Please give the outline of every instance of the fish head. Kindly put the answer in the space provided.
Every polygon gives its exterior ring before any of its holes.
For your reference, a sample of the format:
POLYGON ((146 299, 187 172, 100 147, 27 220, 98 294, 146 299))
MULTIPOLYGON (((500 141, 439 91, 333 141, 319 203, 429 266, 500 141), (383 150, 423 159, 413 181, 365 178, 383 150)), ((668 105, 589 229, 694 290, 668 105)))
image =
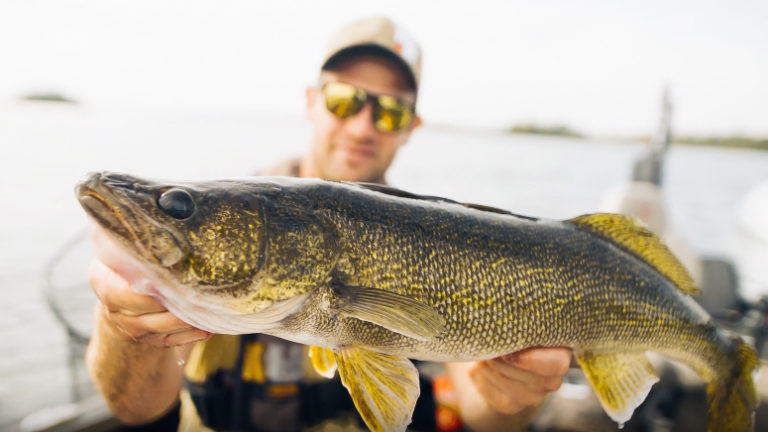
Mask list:
POLYGON ((243 182, 166 183, 115 173, 100 172, 88 174, 76 187, 76 194, 82 207, 109 235, 111 240, 143 266, 162 285, 176 293, 155 293, 157 297, 185 297, 207 307, 221 306, 223 310, 239 309, 244 312, 256 312, 269 306, 272 302, 242 302, 245 296, 253 297, 251 290, 263 261, 265 252, 264 227, 259 201, 249 194, 243 182))

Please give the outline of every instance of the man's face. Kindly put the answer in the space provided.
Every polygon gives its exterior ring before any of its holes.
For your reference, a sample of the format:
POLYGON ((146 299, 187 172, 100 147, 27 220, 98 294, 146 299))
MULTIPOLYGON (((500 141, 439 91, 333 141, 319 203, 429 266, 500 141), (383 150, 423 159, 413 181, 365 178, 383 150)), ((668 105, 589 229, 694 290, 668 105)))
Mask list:
MULTIPOLYGON (((302 168, 302 175, 324 178, 328 180, 377 182, 383 182, 385 174, 400 147, 406 143, 413 129, 421 123, 417 115, 411 125, 397 132, 380 132, 374 127, 372 102, 367 102, 360 112, 344 119, 338 118, 326 108, 324 98, 319 88, 307 88, 307 104, 308 116, 313 126, 313 139, 310 157, 306 159, 302 168)), ((353 85, 371 94, 396 96, 397 98, 415 100, 415 96, 409 88, 407 78, 402 70, 390 60, 375 56, 364 55, 347 61, 338 70, 322 72, 320 80, 322 84, 330 82, 341 82, 353 85)))

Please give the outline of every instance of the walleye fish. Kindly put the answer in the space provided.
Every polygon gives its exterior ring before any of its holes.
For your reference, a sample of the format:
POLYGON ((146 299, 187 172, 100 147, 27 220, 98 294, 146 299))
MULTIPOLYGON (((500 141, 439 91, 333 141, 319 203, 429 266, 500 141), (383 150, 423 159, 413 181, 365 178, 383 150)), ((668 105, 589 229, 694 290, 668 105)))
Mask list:
POLYGON ((706 312, 689 296, 698 290, 685 269, 654 234, 621 214, 591 214, 560 221, 522 217, 502 210, 413 194, 385 186, 280 177, 186 183, 163 183, 115 173, 93 173, 76 186, 77 197, 86 211, 156 282, 156 290, 148 292, 176 316, 198 328, 222 334, 264 333, 311 346, 312 363, 319 373, 332 378, 336 370, 369 428, 376 431, 404 430, 409 423, 419 391, 417 371, 409 360, 466 361, 490 358, 529 347, 570 346, 609 416, 622 425, 658 380, 645 352, 653 351, 688 365, 707 382, 709 431, 749 431, 757 397, 752 375, 759 363, 755 352, 746 343, 715 328, 706 312))

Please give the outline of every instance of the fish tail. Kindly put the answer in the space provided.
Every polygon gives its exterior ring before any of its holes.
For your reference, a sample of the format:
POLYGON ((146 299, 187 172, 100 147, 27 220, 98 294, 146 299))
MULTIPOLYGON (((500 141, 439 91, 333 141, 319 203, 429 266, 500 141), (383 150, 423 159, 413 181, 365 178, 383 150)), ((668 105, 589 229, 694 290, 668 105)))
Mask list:
POLYGON ((717 374, 715 378, 708 383, 707 390, 709 425, 709 432, 720 432, 729 431, 738 432, 751 431, 753 427, 753 413, 757 406, 758 400, 753 374, 759 365, 759 361, 756 352, 747 344, 739 338, 734 338, 734 352, 728 365, 722 370, 723 374, 717 374))

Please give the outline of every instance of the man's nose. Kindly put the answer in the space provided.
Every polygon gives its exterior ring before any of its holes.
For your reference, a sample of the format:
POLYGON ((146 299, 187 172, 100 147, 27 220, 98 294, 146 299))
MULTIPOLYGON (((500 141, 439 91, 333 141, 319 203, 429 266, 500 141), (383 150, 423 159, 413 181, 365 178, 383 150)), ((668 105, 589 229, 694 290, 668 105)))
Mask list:
POLYGON ((366 102, 362 109, 359 112, 345 120, 345 126, 350 134, 363 137, 372 135, 377 133, 373 121, 373 104, 370 102, 366 102))

